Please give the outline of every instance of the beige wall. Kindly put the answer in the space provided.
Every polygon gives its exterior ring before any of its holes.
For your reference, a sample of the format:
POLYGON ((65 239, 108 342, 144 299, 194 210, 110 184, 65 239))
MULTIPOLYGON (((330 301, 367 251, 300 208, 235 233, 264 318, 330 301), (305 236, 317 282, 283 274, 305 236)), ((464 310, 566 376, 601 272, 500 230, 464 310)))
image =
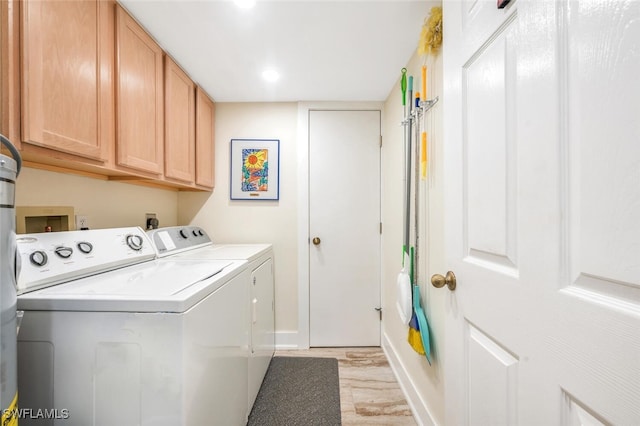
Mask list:
MULTIPOLYGON (((405 387, 415 393, 413 404, 418 414, 431 419, 425 423, 444 424, 444 393, 442 361, 439 356, 444 348, 444 301, 445 291, 435 289, 430 284, 430 276, 435 273, 443 273, 444 267, 442 168, 442 155, 441 102, 427 113, 426 122, 429 143, 434 145, 430 180, 420 180, 420 211, 419 233, 422 243, 419 248, 421 254, 418 266, 423 305, 429 321, 434 362, 429 366, 425 357, 416 353, 407 342, 408 327, 401 323, 396 307, 396 281, 402 265, 404 183, 403 128, 399 125, 404 117, 399 80, 391 91, 385 104, 382 163, 383 187, 382 199, 384 228, 382 254, 383 259, 382 292, 386 316, 383 324, 384 342, 387 352, 397 358, 397 371, 406 380, 405 387)), ((429 59, 428 97, 433 98, 439 95, 442 103, 442 61, 441 56, 429 59)), ((420 91, 421 67, 424 59, 415 54, 407 65, 407 75, 414 75, 414 91, 420 91)))
POLYGON ((73 206, 76 214, 86 215, 91 229, 133 226, 145 227, 145 213, 156 213, 161 226, 177 225, 177 192, 97 179, 75 175, 47 171, 25 167, 18 177, 16 187, 16 206, 73 206))
POLYGON ((216 144, 215 174, 216 186, 212 194, 192 193, 179 193, 178 220, 180 224, 191 224, 203 227, 217 243, 272 243, 274 248, 276 293, 276 329, 278 333, 295 332, 297 328, 298 307, 297 300, 297 204, 297 103, 217 103, 216 108, 215 132, 216 144), (231 139, 280 139, 280 201, 231 201, 229 195, 229 156, 231 139))

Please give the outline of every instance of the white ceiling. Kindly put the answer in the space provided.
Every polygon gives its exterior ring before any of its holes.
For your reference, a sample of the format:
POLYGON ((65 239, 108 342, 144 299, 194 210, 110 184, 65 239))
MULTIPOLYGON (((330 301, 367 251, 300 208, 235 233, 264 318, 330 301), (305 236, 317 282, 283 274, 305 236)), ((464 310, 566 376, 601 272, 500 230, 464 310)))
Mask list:
POLYGON ((150 32, 164 49, 218 102, 339 101, 381 101, 385 99, 417 47, 423 21, 428 15, 433 2, 406 0, 258 0, 255 7, 247 10, 239 8, 230 0, 118 0, 122 5, 150 32), (261 74, 266 67, 276 68, 281 75, 277 82, 269 84, 262 79, 261 74))

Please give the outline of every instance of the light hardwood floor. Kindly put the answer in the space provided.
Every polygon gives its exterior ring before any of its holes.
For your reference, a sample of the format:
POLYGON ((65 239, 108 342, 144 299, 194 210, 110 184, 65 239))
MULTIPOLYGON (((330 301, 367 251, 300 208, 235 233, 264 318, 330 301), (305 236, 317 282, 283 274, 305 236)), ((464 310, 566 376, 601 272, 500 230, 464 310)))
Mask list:
POLYGON ((338 359, 339 365, 340 391, 342 425, 416 425, 409 407, 381 348, 377 347, 367 347, 365 348, 312 348, 308 350, 277 350, 275 356, 299 356, 330 357, 338 359))

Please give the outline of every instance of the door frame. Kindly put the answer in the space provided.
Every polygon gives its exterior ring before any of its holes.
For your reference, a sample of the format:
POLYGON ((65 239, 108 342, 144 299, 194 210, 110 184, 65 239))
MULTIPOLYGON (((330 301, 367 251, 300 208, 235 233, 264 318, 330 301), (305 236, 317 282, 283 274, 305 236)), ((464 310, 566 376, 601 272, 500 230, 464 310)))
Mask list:
POLYGON ((287 348, 308 349, 310 345, 310 305, 309 234, 309 170, 308 165, 309 143, 309 115, 311 110, 379 110, 381 114, 381 132, 383 123, 384 111, 382 102, 306 102, 298 104, 297 165, 298 191, 298 226, 297 230, 298 238, 298 320, 297 333, 290 334, 284 333, 279 334, 278 348, 287 348))

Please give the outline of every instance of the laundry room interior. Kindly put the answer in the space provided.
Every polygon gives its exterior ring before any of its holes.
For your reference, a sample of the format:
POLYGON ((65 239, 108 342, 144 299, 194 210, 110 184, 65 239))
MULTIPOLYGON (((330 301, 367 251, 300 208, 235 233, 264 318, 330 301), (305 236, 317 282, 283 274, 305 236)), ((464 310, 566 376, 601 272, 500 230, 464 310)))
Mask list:
MULTIPOLYGON (((62 392, 48 375, 64 375, 66 363, 38 373, 54 392, 29 394, 30 407, 1 394, 2 409, 24 424, 109 424, 117 419, 109 404, 120 404, 132 424, 298 424, 266 420, 279 413, 265 386, 278 386, 276 369, 313 359, 338 359, 308 387, 323 389, 322 377, 335 373, 337 392, 310 404, 307 425, 322 417, 330 424, 454 425, 459 424, 640 424, 640 315, 640 149, 637 116, 640 94, 635 75, 640 71, 640 2, 604 0, 354 1, 258 1, 248 10, 241 1, 86 0, 86 9, 48 6, 41 0, 4 0, 0 6, 0 130, 23 157, 16 177, 0 176, 16 186, 1 198, 16 217, 16 234, 3 223, 2 238, 17 240, 18 269, 32 267, 34 249, 53 262, 62 256, 52 236, 42 237, 48 248, 28 248, 40 232, 67 234, 84 254, 77 232, 112 230, 127 243, 122 272, 154 263, 159 269, 215 260, 223 290, 242 279, 245 287, 233 294, 240 306, 221 306, 216 331, 227 315, 246 325, 226 341, 209 340, 201 325, 184 334, 184 347, 138 370, 128 365, 123 371, 157 379, 159 390, 129 383, 125 373, 107 377, 127 356, 140 365, 169 341, 148 342, 147 331, 161 339, 165 333, 142 323, 128 335, 124 325, 107 332, 96 320, 96 341, 62 338, 57 344, 78 345, 79 382, 65 379, 62 392), (240 173, 251 172, 244 151, 269 148, 269 191, 240 186, 240 173), (83 21, 85 14, 99 23, 65 35, 55 20, 83 21), (62 133, 80 110, 91 110, 88 128, 62 133), (155 44, 155 58, 120 46, 125 40, 155 44), (198 257, 195 252, 253 247, 239 256, 198 257), (272 293, 262 300, 251 291, 257 277, 271 283, 272 293), (199 387, 197 376, 233 381, 242 385, 199 387), (203 149, 198 113, 212 107, 203 149), (119 106, 144 92, 155 104, 137 116, 142 100, 119 106), (261 79, 265 64, 282 72, 274 83, 261 79), (95 404, 104 391, 124 384, 130 389, 95 404), (86 401, 74 401, 68 388, 87 389, 86 401), (48 423, 33 415, 38 409, 56 409, 48 423), (202 402, 223 391, 225 404, 202 402), (88 35, 98 41, 85 50, 79 48, 88 35), (70 108, 65 93, 85 103, 70 108), (265 304, 272 323, 262 330, 265 304), (66 43, 59 56, 46 51, 66 43), (186 167, 187 179, 169 166, 186 167), (206 363, 229 362, 209 371, 206 363), (258 269, 268 261, 270 278, 258 269), (79 407, 94 398, 93 411, 79 407), (189 95, 179 86, 187 76, 189 95), (603 153, 604 141, 617 147, 603 153), (210 25, 204 17, 221 13, 210 25), (160 80, 134 82, 149 75, 160 80), (597 179, 584 170, 599 170, 597 179)), ((143 314, 175 312, 205 290, 191 283, 186 297, 170 305, 169 295, 139 308, 125 308, 120 320, 106 301, 68 308, 76 293, 51 296, 63 316, 42 318, 42 324, 73 324, 73 314, 92 309, 119 325, 143 314)), ((18 280, 18 320, 30 328, 29 313, 47 310, 46 291, 35 273, 32 283, 18 280)), ((167 329, 186 329, 207 315, 166 320, 167 329)), ((98 276, 92 267, 77 270, 77 286, 98 276)), ((31 345, 52 338, 28 329, 23 338, 31 345)), ((293 394, 314 393, 292 378, 293 394)), ((27 362, 54 362, 30 355, 27 362)), ((290 407, 302 419, 306 408, 290 407)))

